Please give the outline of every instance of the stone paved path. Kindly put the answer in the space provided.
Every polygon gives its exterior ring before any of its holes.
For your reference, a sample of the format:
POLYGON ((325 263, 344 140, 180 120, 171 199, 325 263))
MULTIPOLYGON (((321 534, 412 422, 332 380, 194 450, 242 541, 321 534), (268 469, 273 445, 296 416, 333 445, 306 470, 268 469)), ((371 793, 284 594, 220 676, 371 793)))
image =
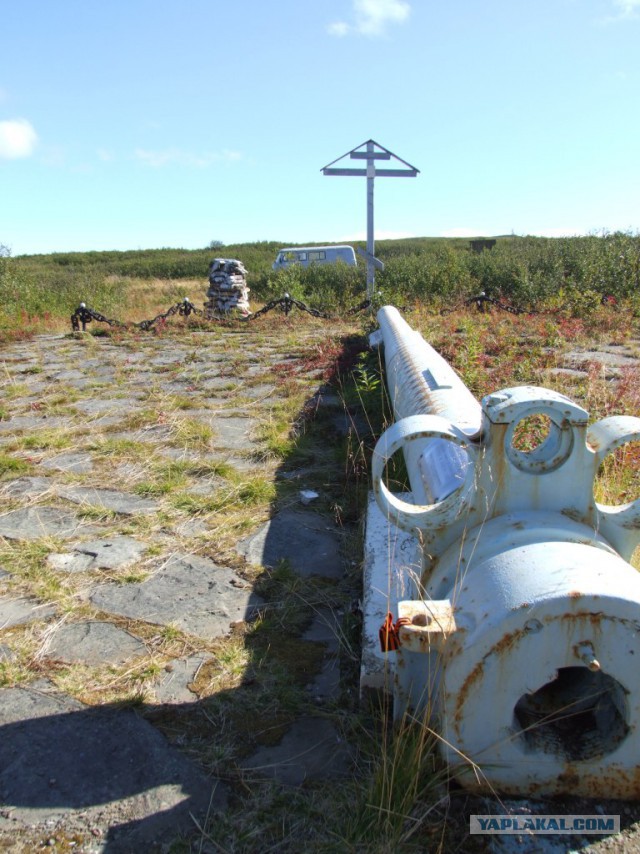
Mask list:
POLYGON ((340 692, 339 627, 348 599, 344 534, 331 511, 332 472, 324 459, 287 470, 286 460, 269 453, 270 428, 289 410, 295 418, 310 399, 315 412, 326 413, 329 443, 336 441, 330 425, 345 418, 341 398, 324 390, 320 374, 306 365, 307 353, 327 338, 321 323, 288 347, 277 335, 202 332, 119 338, 49 335, 0 350, 0 379, 5 401, 0 432, 0 849, 20 851, 65 844, 84 852, 152 851, 157 841, 172 841, 226 806, 230 792, 226 763, 210 759, 219 734, 211 717, 201 758, 180 729, 165 724, 170 715, 191 721, 221 684, 229 698, 243 681, 242 639, 249 630, 259 646, 259 621, 268 621, 270 602, 254 588, 268 568, 314 583, 324 599, 290 630, 311 662, 306 669, 296 660, 291 679, 307 698, 294 718, 285 708, 274 712, 287 719, 277 738, 255 739, 246 734, 241 752, 229 758, 242 773, 289 787, 348 773, 354 757, 325 711, 334 704, 340 692))

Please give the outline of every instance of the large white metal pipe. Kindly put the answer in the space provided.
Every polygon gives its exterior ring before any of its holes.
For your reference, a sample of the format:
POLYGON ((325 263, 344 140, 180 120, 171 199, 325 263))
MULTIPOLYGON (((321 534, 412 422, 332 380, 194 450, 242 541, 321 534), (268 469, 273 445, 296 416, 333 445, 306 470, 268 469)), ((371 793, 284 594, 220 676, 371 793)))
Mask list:
MULTIPOLYGON (((414 598, 388 604, 397 611, 394 686, 395 715, 425 713, 441 736, 443 753, 464 786, 510 793, 640 797, 640 693, 636 667, 640 656, 640 574, 627 562, 640 541, 640 499, 617 506, 603 506, 594 501, 594 482, 604 458, 625 443, 640 441, 640 419, 628 416, 607 418, 590 427, 588 413, 566 397, 551 390, 526 386, 504 389, 477 402, 445 361, 388 306, 378 314, 385 351, 387 382, 397 421, 379 439, 372 459, 373 487, 379 505, 391 523, 416 534, 422 559, 421 584, 413 586, 414 598), (411 503, 392 494, 384 482, 385 463, 400 449, 405 454, 412 491, 411 503), (519 426, 532 418, 547 423, 548 431, 537 446, 524 450, 517 440, 519 426)), ((402 570, 390 565, 390 575, 402 570)))
MULTIPOLYGON (((482 427, 482 410, 480 405, 445 359, 405 322, 396 308, 387 305, 378 312, 377 317, 384 346, 387 385, 396 421, 415 415, 436 415, 455 425, 468 439, 479 439, 482 427)), ((430 438, 405 444, 403 448, 415 503, 427 505, 441 501, 450 495, 463 484, 469 463, 468 455, 454 442, 438 438, 430 438)))

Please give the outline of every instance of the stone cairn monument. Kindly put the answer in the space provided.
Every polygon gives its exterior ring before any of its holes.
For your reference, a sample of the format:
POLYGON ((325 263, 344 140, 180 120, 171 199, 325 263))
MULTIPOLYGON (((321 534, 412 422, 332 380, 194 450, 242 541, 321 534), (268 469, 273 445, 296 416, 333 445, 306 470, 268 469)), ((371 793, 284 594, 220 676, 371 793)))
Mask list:
POLYGON ((244 316, 250 315, 249 300, 249 289, 246 283, 247 270, 240 261, 233 259, 216 258, 209 264, 209 288, 207 292, 208 301, 204 306, 208 314, 226 314, 237 309, 244 316))

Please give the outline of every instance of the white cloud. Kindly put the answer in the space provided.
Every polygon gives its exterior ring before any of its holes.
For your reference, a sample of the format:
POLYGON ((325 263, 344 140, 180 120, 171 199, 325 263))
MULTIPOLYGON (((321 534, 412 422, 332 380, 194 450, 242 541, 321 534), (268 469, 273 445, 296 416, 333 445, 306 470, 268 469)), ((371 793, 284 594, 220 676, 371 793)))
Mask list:
POLYGON ((619 11, 618 17, 623 18, 630 18, 635 17, 640 11, 640 0, 614 0, 614 5, 619 11))
POLYGON ((223 162, 234 162, 240 160, 243 155, 239 152, 227 149, 217 152, 206 152, 199 154, 175 148, 170 148, 162 150, 135 149, 134 156, 143 163, 154 168, 159 168, 172 165, 194 168, 207 168, 215 164, 223 162))
POLYGON ((334 22, 328 26, 327 30, 332 36, 343 37, 351 32, 371 37, 376 37, 384 34, 388 25, 402 23, 408 19, 411 9, 409 3, 404 0, 353 0, 353 12, 354 24, 349 24, 343 21, 334 22))
POLYGON ((14 119, 12 120, 0 121, 0 158, 13 159, 28 157, 32 154, 37 143, 37 135, 32 125, 26 119, 14 119))
POLYGON ((342 21, 338 21, 331 24, 327 27, 327 32, 331 35, 338 37, 343 37, 349 34, 350 28, 347 23, 342 21))
POLYGON ((623 21, 636 20, 640 18, 640 0, 610 0, 614 14, 606 16, 600 19, 600 23, 606 25, 623 21))

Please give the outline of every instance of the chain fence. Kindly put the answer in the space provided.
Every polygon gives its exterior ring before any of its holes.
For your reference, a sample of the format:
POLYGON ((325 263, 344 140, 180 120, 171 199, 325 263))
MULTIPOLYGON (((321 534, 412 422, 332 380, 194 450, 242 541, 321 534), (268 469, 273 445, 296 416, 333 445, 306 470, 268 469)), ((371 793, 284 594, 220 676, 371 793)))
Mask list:
MULTIPOLYGON (((145 331, 153 329, 158 323, 163 324, 170 317, 176 315, 187 317, 193 314, 207 321, 218 322, 232 317, 241 322, 251 322, 275 309, 279 309, 285 316, 289 315, 294 307, 314 317, 329 320, 337 319, 337 315, 332 315, 313 308, 285 293, 281 298, 271 300, 256 312, 244 315, 234 311, 220 312, 210 308, 199 309, 186 297, 181 301, 172 306, 166 311, 155 316, 154 318, 137 322, 125 322, 106 316, 83 303, 78 306, 70 317, 72 331, 86 331, 87 325, 93 321, 104 323, 112 327, 124 329, 139 329, 145 331)), ((371 308, 371 301, 367 299, 361 303, 345 312, 346 317, 371 308)))
MULTIPOLYGON (((127 329, 151 330, 158 324, 162 324, 175 315, 186 317, 193 315, 198 316, 207 321, 216 322, 232 318, 241 322, 251 322, 277 308, 287 317, 294 308, 307 313, 314 317, 327 320, 336 320, 340 317, 313 308, 285 293, 281 298, 271 300, 254 313, 241 314, 236 311, 217 311, 208 307, 200 310, 186 297, 163 312, 150 319, 137 322, 123 322, 117 319, 109 318, 88 306, 83 301, 75 310, 70 318, 72 331, 86 331, 87 325, 93 321, 104 323, 112 327, 127 329)), ((559 314, 560 309, 554 312, 523 309, 498 300, 489 296, 483 291, 477 295, 467 298, 461 303, 443 308, 439 313, 443 315, 474 307, 480 313, 490 312, 492 308, 516 315, 559 314)), ((345 318, 374 308, 372 301, 367 299, 344 312, 345 318)), ((612 297, 604 296, 601 301, 602 306, 615 307, 617 301, 612 297)), ((404 306, 403 311, 410 310, 404 306)))

